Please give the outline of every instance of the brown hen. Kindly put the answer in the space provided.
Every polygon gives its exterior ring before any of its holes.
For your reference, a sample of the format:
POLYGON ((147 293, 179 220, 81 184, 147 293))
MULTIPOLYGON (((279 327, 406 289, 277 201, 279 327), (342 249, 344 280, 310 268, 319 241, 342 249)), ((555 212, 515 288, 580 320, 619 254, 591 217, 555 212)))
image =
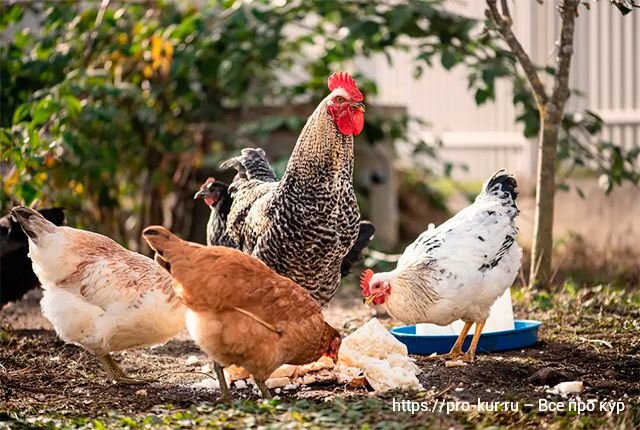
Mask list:
POLYGON ((283 364, 304 364, 317 360, 325 353, 335 357, 340 345, 341 335, 324 321, 320 307, 306 290, 288 278, 279 275, 259 260, 235 249, 215 246, 209 247, 181 240, 163 227, 153 226, 144 229, 143 236, 156 253, 156 260, 169 271, 177 282, 174 286, 176 293, 187 308, 187 327, 192 339, 213 359, 224 401, 230 398, 222 368, 234 364, 249 370, 264 398, 270 398, 270 393, 264 382, 274 370, 283 364))

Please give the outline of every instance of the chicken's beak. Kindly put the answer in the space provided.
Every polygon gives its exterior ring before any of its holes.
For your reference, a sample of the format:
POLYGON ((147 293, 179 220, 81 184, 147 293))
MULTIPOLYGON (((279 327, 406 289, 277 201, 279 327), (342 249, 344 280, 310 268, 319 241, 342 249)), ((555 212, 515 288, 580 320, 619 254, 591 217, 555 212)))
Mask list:
POLYGON ((200 190, 194 194, 194 200, 200 198, 202 198, 204 196, 205 190, 200 190))
POLYGON ((366 109, 365 110, 365 106, 363 102, 356 102, 358 103, 353 103, 352 105, 355 109, 360 111, 364 113, 366 109))
POLYGON ((369 305, 373 302, 376 296, 375 295, 371 295, 364 298, 364 304, 368 306, 369 305))

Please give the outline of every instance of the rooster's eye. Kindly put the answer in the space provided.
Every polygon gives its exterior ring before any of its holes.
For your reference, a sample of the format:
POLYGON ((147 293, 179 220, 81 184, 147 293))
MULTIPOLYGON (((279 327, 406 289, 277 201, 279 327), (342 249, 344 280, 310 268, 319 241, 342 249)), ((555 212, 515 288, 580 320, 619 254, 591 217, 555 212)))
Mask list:
POLYGON ((337 96, 335 99, 336 102, 341 103, 345 100, 344 99, 342 96, 337 96))

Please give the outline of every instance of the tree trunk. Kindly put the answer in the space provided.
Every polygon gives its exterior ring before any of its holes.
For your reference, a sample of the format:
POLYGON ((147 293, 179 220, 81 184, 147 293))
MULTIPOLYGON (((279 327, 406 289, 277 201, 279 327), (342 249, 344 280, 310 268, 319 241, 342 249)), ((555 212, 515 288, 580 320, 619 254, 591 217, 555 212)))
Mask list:
POLYGON ((541 130, 538 148, 536 202, 530 272, 530 287, 548 286, 551 276, 553 237, 554 201, 555 189, 555 166, 559 126, 558 118, 550 118, 548 114, 541 113, 541 130))
POLYGON ((555 167, 558 137, 562 118, 566 103, 570 95, 569 86, 569 79, 575 29, 575 21, 579 0, 566 0, 560 5, 562 23, 557 61, 557 71, 551 96, 542 106, 538 104, 540 112, 541 126, 538 157, 536 197, 536 208, 534 220, 534 234, 532 248, 530 280, 529 285, 533 287, 539 286, 548 287, 552 279, 553 222, 554 214, 555 176, 555 167))

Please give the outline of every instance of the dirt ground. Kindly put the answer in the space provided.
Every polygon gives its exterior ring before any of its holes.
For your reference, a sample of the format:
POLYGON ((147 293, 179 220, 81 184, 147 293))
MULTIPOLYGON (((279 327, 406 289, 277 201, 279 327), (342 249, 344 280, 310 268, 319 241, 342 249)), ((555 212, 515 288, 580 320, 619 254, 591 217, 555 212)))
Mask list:
MULTIPOLYGON (((423 373, 418 377, 426 390, 419 392, 394 392, 376 396, 363 388, 356 390, 331 382, 280 393, 279 398, 269 402, 256 402, 258 395, 249 389, 232 391, 237 400, 231 406, 217 403, 218 392, 201 384, 210 378, 199 372, 207 360, 185 333, 162 347, 118 354, 117 359, 130 374, 157 378, 157 382, 141 386, 119 386, 106 382, 100 365, 89 353, 59 340, 38 310, 38 291, 0 310, 0 428, 196 428, 204 426, 286 428, 413 428, 428 425, 441 425, 454 428, 473 428, 497 425, 513 428, 538 428, 542 426, 565 428, 638 428, 640 424, 640 294, 598 287, 577 291, 569 288, 550 295, 533 293, 525 289, 515 290, 516 315, 521 318, 534 318, 543 321, 539 344, 525 350, 480 355, 476 363, 465 367, 446 368, 443 364, 415 357, 423 373), (538 412, 539 399, 565 402, 572 400, 621 403, 625 410, 618 413, 597 410, 592 412, 538 412), (564 398, 548 392, 557 382, 582 380, 586 390, 577 397, 564 398), (466 401, 476 406, 478 399, 484 402, 518 402, 519 410, 482 411, 476 408, 462 412, 466 401), (415 413, 393 411, 393 399, 425 402, 437 409, 415 413), (199 358, 197 365, 187 365, 186 358, 192 354, 199 358)), ((344 332, 351 331, 374 315, 374 311, 361 305, 354 287, 345 288, 326 312, 327 318, 344 332)), ((384 324, 393 325, 391 321, 379 315, 384 324)))

